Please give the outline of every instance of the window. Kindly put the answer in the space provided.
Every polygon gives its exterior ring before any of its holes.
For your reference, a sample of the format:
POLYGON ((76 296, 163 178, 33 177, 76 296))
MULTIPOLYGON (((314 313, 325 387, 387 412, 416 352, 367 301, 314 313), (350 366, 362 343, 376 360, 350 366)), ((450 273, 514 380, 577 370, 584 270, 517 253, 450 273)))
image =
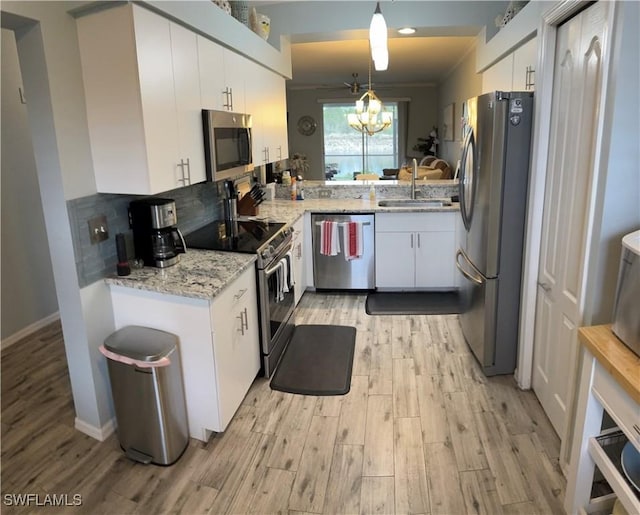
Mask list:
POLYGON ((326 178, 334 180, 353 180, 355 175, 362 172, 382 174, 383 168, 397 168, 399 159, 398 154, 398 104, 394 102, 384 102, 384 109, 392 113, 393 121, 390 127, 372 136, 368 136, 353 129, 347 124, 347 115, 354 111, 354 103, 344 104, 324 104, 323 108, 324 160, 326 178))

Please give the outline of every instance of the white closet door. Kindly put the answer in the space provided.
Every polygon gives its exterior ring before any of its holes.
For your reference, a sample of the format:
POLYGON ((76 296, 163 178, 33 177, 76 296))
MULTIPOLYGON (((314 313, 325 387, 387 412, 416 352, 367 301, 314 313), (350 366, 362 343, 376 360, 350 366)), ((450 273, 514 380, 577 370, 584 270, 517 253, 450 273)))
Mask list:
POLYGON ((598 2, 568 21, 558 29, 556 48, 551 129, 549 140, 548 174, 546 187, 535 329, 533 388, 557 433, 563 436, 571 399, 576 367, 577 345, 577 329, 582 319, 585 256, 586 224, 592 175, 599 108, 599 96, 602 85, 603 68, 602 61, 607 22, 605 2, 598 2))

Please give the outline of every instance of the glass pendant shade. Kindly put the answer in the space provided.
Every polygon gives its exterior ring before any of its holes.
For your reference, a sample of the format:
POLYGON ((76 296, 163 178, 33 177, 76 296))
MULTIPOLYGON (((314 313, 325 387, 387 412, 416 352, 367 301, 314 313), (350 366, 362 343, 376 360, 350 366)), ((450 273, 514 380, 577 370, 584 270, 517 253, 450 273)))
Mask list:
POLYGON ((348 114, 347 119, 349 126, 370 136, 385 129, 391 125, 392 121, 391 113, 384 111, 382 102, 376 95, 372 88, 371 75, 371 61, 373 61, 377 71, 387 70, 389 58, 387 43, 387 27, 378 2, 370 26, 370 39, 371 57, 369 61, 369 76, 368 89, 355 104, 355 113, 348 114))
POLYGON ((378 2, 373 16, 371 22, 369 35, 372 52, 380 48, 387 49, 387 27, 386 22, 381 12, 379 2, 378 2))
POLYGON ((372 57, 373 57, 374 65, 376 71, 384 71, 388 69, 389 55, 386 49, 384 51, 380 50, 375 52, 372 57))

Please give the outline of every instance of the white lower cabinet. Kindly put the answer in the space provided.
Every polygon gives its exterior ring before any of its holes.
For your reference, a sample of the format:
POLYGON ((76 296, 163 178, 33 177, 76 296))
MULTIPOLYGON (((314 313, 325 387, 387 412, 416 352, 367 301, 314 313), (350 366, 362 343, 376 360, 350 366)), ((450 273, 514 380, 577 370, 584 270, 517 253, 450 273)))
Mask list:
POLYGON ((235 413, 260 369, 260 356, 258 338, 257 300, 255 271, 252 266, 212 301, 164 294, 111 285, 111 295, 116 329, 129 325, 138 325, 166 331, 178 335, 182 362, 189 431, 192 438, 207 441, 212 431, 219 432, 224 431, 235 413))
POLYGON ((235 413, 260 369, 260 358, 258 338, 258 321, 255 270, 252 268, 221 295, 215 298, 211 306, 211 318, 213 322, 213 342, 215 370, 217 379, 217 391, 220 431, 226 427, 235 413))
POLYGON ((304 244, 305 240, 304 235, 304 217, 300 217, 293 225, 293 247, 292 251, 295 283, 295 304, 297 305, 301 298, 306 288, 306 278, 304 256, 304 244))
POLYGON ((455 272, 456 218, 457 212, 430 212, 428 213, 376 213, 375 218, 375 231, 376 287, 380 289, 453 289, 457 287, 455 272))

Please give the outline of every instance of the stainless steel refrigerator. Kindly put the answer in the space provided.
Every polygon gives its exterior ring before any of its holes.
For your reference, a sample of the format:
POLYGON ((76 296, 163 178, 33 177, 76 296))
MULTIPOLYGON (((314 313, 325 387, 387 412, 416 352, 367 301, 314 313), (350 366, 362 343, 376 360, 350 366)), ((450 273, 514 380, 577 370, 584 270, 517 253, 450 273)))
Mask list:
POLYGON ((468 344, 487 376, 513 373, 516 366, 524 237, 530 162, 530 155, 533 109, 533 92, 501 92, 497 91, 470 99, 465 103, 463 115, 463 142, 460 161, 459 180, 460 210, 466 233, 461 237, 455 263, 463 277, 460 291, 464 306, 460 318, 463 333, 468 344))

